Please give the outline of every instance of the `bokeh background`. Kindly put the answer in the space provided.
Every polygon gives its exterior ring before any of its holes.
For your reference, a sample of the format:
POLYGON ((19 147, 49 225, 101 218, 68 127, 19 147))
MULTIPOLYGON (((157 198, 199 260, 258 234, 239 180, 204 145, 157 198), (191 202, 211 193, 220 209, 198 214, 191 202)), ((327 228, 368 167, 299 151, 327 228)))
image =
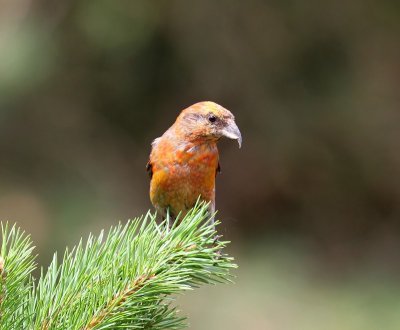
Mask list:
POLYGON ((387 0, 313 1, 286 0, 214 1, 57 0, 4 0, 0 5, 0 218, 18 222, 35 240, 40 264, 46 267, 53 253, 76 243, 80 237, 146 212, 151 206, 148 199, 148 179, 145 169, 151 141, 171 125, 180 110, 200 100, 212 100, 232 110, 245 140, 240 151, 232 140, 220 143, 222 173, 217 180, 217 206, 222 224, 218 230, 232 242, 229 249, 238 262, 236 284, 203 288, 178 298, 183 314, 189 316, 192 329, 351 330, 400 329, 400 43, 400 2, 387 0))

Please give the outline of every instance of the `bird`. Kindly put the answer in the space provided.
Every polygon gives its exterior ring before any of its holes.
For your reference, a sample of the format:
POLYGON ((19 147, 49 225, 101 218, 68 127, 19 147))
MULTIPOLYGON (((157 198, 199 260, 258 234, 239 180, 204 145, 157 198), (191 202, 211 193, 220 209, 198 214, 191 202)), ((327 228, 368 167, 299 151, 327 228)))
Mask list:
POLYGON ((162 136, 155 139, 151 145, 151 151, 146 168, 150 177, 150 199, 157 212, 164 218, 168 215, 174 219, 185 216, 189 210, 195 206, 198 200, 208 203, 208 210, 212 218, 215 212, 215 183, 216 175, 220 172, 219 155, 217 143, 222 137, 237 140, 240 149, 242 142, 242 137, 234 116, 230 111, 218 104, 210 101, 202 101, 194 104, 182 110, 173 124, 162 136))

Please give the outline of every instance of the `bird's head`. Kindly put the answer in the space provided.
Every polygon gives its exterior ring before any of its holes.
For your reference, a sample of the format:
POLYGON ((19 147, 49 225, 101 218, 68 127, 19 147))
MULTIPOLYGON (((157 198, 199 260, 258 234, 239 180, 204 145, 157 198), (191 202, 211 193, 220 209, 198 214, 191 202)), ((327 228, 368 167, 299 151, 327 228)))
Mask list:
POLYGON ((176 129, 177 129, 189 139, 195 141, 218 141, 220 138, 225 137, 237 140, 240 148, 242 141, 242 137, 238 127, 235 122, 235 118, 231 112, 223 107, 213 102, 206 101, 197 103, 183 110, 177 119, 174 125, 176 129))

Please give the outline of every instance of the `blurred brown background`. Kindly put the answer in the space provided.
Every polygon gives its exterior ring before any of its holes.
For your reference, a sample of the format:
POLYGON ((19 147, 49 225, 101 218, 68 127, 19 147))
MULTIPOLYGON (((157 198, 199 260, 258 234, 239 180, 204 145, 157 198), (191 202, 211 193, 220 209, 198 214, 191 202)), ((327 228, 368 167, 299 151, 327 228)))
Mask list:
POLYGON ((0 218, 18 222, 34 238, 41 265, 46 266, 53 252, 75 244, 81 236, 146 212, 150 207, 145 169, 151 141, 170 126, 181 109, 201 100, 213 100, 234 112, 244 138, 243 148, 239 150, 233 141, 220 143, 222 173, 217 182, 217 206, 222 224, 219 229, 232 243, 229 249, 240 265, 235 285, 209 287, 178 298, 185 315, 189 314, 192 329, 262 329, 281 330, 304 329, 400 329, 400 152, 400 2, 386 0, 318 1, 234 1, 230 0, 214 1, 4 0, 0 5, 0 218))

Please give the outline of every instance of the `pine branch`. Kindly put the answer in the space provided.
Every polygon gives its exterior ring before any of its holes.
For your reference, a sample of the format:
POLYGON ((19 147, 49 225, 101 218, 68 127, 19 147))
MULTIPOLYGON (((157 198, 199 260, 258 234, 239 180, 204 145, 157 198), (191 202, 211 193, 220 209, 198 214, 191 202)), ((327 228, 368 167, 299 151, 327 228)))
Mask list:
POLYGON ((25 329, 28 317, 27 313, 32 285, 31 273, 35 267, 34 260, 32 253, 33 247, 31 242, 29 236, 25 235, 22 231, 14 226, 10 229, 8 224, 1 225, 1 234, 2 240, 0 258, 0 329, 25 329))
MULTIPOLYGON (((29 240, 19 238, 14 254, 26 260, 20 266, 17 284, 9 287, 8 274, 1 286, 8 289, 6 297, 10 295, 10 289, 18 286, 22 301, 17 305, 22 307, 14 313, 13 320, 21 316, 20 326, 0 327, 4 329, 70 329, 74 330, 109 329, 179 329, 185 327, 185 319, 178 316, 175 309, 170 305, 174 295, 193 289, 202 284, 231 281, 229 271, 235 267, 231 258, 221 252, 228 242, 215 241, 216 232, 207 215, 207 205, 201 203, 186 215, 179 224, 170 225, 170 218, 161 224, 157 224, 155 216, 149 213, 144 217, 129 222, 111 229, 106 236, 102 231, 98 237, 90 236, 85 244, 81 241, 72 251, 66 250, 60 265, 56 254, 46 273, 43 272, 36 286, 32 290, 29 275, 33 268, 33 262, 30 256, 31 250, 29 240)), ((2 248, 6 270, 11 254, 5 255, 2 248)), ((6 237, 15 237, 3 233, 3 246, 6 237)), ((8 306, 7 312, 9 316, 12 311, 8 306)), ((0 306, 5 306, 6 298, 0 306)))

